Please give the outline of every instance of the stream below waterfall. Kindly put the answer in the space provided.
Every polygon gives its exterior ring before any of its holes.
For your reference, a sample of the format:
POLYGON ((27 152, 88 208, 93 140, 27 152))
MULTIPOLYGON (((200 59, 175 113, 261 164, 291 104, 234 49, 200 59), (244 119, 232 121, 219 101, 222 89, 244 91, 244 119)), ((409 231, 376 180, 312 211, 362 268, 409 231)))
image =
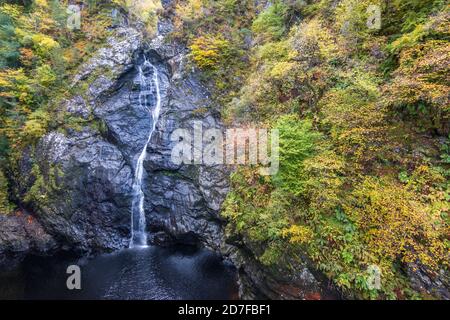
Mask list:
POLYGON ((16 270, 0 275, 0 299, 114 299, 161 300, 200 299, 210 300, 223 299, 233 299, 237 298, 236 274, 234 268, 221 260, 217 255, 207 250, 184 247, 168 248, 152 247, 127 249, 113 253, 101 255, 93 258, 78 258, 57 256, 53 257, 29 257, 16 270), (66 273, 67 267, 74 264, 79 265, 81 272, 81 290, 67 290, 66 281, 70 275, 66 273))

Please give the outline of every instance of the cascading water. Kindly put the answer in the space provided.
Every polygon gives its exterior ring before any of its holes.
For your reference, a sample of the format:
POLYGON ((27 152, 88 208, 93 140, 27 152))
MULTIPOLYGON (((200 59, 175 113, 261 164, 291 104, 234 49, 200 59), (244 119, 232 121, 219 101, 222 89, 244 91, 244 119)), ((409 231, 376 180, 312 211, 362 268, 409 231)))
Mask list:
POLYGON ((147 151, 148 145, 156 128, 156 125, 159 117, 161 106, 160 88, 157 68, 145 58, 144 63, 139 68, 139 82, 140 86, 139 97, 139 104, 141 108, 145 108, 151 116, 152 126, 148 135, 148 138, 141 153, 140 153, 136 164, 133 187, 132 213, 131 222, 131 236, 130 247, 143 246, 147 246, 146 221, 144 207, 144 193, 142 189, 143 175, 144 170, 143 166, 147 151))

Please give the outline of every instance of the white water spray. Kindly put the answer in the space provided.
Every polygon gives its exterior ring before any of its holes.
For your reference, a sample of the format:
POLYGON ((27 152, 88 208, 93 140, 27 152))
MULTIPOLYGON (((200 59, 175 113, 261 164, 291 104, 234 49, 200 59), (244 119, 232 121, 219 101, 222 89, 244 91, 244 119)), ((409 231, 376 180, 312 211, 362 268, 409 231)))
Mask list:
POLYGON ((149 133, 148 138, 141 153, 138 158, 135 171, 133 187, 132 213, 131 222, 131 236, 130 247, 142 247, 147 245, 146 221, 144 207, 144 193, 142 189, 143 172, 144 170, 143 165, 146 157, 148 145, 156 128, 157 122, 159 117, 161 106, 160 88, 157 68, 145 58, 144 62, 139 68, 139 80, 140 84, 139 101, 140 107, 147 109, 151 116, 152 126, 149 133), (151 109, 153 100, 152 98, 156 98, 156 103, 153 109, 151 109))

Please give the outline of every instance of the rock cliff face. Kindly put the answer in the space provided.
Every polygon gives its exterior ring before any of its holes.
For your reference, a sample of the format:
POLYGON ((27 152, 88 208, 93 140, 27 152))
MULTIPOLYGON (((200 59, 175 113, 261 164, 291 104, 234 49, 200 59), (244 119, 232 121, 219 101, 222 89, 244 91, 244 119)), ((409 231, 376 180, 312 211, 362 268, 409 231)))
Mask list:
MULTIPOLYGON (((132 187, 137 158, 147 141, 149 131, 153 124, 147 111, 139 107, 139 76, 137 68, 146 57, 158 70, 161 96, 161 114, 148 148, 144 166, 144 206, 150 243, 167 245, 178 242, 205 246, 214 250, 233 262, 239 269, 242 298, 305 298, 304 291, 287 283, 292 282, 317 290, 318 282, 305 266, 299 269, 297 279, 273 277, 254 260, 248 246, 225 239, 222 228, 224 222, 220 217, 220 208, 228 190, 229 168, 219 166, 174 164, 170 158, 175 143, 171 136, 176 129, 186 129, 193 133, 194 122, 201 123, 203 130, 214 128, 223 129, 218 112, 211 102, 208 91, 201 83, 195 70, 186 66, 186 48, 165 39, 171 28, 170 22, 160 21, 158 35, 149 41, 139 31, 139 26, 122 26, 115 29, 114 34, 92 59, 83 65, 75 76, 72 85, 77 94, 58 104, 59 111, 87 122, 82 128, 51 132, 42 138, 36 149, 26 153, 20 166, 22 174, 17 188, 24 198, 32 191, 38 195, 28 203, 40 224, 36 226, 45 236, 43 244, 37 241, 27 230, 14 247, 14 239, 1 238, 9 247, 9 252, 25 252, 27 248, 36 248, 36 253, 41 253, 55 247, 82 252, 97 252, 115 250, 129 246, 131 232, 132 187)), ((7 234, 18 223, 14 217, 0 233, 7 234)))
POLYGON ((186 69, 184 64, 186 49, 166 41, 165 36, 170 30, 170 24, 161 22, 158 36, 147 42, 137 26, 123 26, 116 28, 104 48, 100 49, 94 57, 82 66, 73 81, 73 86, 79 93, 57 105, 61 111, 86 121, 87 125, 79 129, 70 129, 63 133, 58 131, 51 132, 42 138, 35 151, 28 154, 23 158, 21 184, 19 188, 24 196, 37 189, 43 200, 31 201, 35 215, 42 225, 64 248, 90 252, 119 249, 129 246, 131 214, 132 186, 137 158, 146 143, 152 123, 148 111, 139 106, 139 76, 137 68, 146 57, 158 70, 162 105, 160 118, 147 150, 144 177, 145 209, 150 240, 161 245, 179 241, 202 245, 219 250, 221 243, 219 209, 227 191, 227 175, 226 170, 203 166, 175 165, 171 160, 171 152, 176 141, 171 141, 171 133, 177 129, 191 129, 194 121, 200 121, 205 128, 220 128, 221 124, 213 108, 209 103, 207 91, 200 83, 194 71, 186 69), (45 191, 35 185, 42 178, 45 191))
POLYGON ((28 254, 42 254, 56 248, 56 243, 52 237, 46 233, 42 226, 31 216, 23 213, 17 213, 13 215, 0 215, 0 268, 3 270, 15 267, 16 263, 17 263, 28 254))

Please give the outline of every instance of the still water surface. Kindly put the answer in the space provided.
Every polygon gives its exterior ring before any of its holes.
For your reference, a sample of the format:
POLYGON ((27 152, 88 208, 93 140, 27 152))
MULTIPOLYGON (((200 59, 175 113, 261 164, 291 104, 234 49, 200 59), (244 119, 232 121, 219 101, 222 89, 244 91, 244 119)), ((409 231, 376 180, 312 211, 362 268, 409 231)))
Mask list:
POLYGON ((199 250, 185 247, 169 248, 150 247, 129 249, 89 259, 85 258, 81 259, 65 257, 28 257, 16 271, 0 274, 0 299, 155 299, 159 300, 170 299, 234 299, 237 295, 236 275, 233 267, 223 262, 218 256, 206 250, 199 250), (66 268, 73 263, 81 267, 81 290, 68 290, 66 286, 66 268))

